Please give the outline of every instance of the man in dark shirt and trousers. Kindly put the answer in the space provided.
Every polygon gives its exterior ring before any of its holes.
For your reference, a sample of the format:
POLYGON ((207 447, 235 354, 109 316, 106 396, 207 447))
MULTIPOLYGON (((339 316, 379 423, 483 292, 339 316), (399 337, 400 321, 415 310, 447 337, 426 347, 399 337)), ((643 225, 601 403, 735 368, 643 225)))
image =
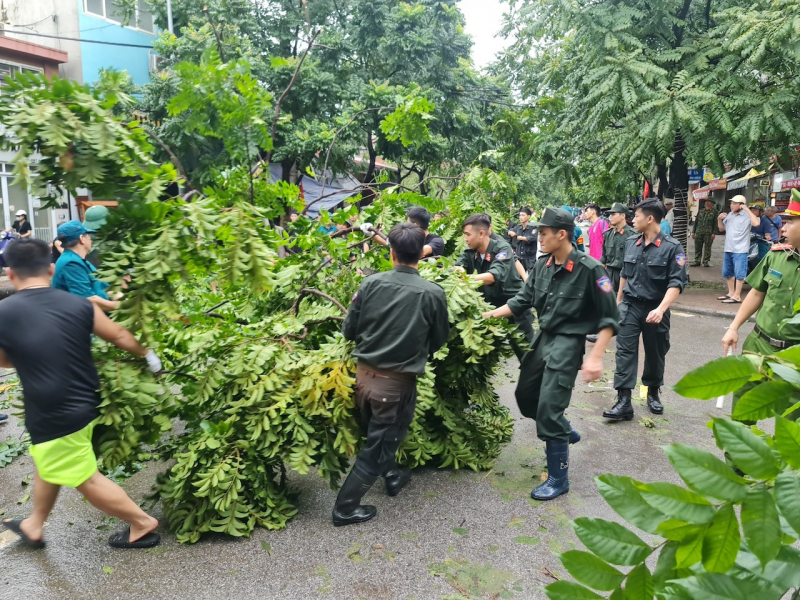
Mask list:
POLYGON ((586 382, 596 381, 603 373, 602 357, 611 338, 618 329, 618 313, 610 280, 599 262, 576 249, 572 243, 574 222, 571 214, 563 209, 546 208, 538 224, 540 244, 544 255, 538 259, 522 290, 504 306, 484 314, 485 317, 508 317, 528 312, 532 307, 537 311, 539 330, 531 351, 522 359, 519 382, 515 394, 522 415, 536 420, 537 436, 546 443, 548 479, 530 493, 535 500, 550 500, 568 491, 569 444, 580 440, 579 434, 572 429, 564 414, 570 402, 576 376, 580 368, 586 382), (598 331, 598 339, 589 356, 584 361, 585 335, 598 331))
MULTIPOLYGON (((486 214, 478 213, 467 218, 462 225, 466 247, 455 265, 461 267, 474 279, 482 283, 481 291, 488 303, 496 307, 503 306, 522 289, 523 281, 516 268, 516 262, 510 245, 503 239, 491 233, 491 223, 486 214)), ((517 315, 513 315, 511 319, 524 334, 529 345, 533 342, 534 336, 532 315, 529 309, 517 315)), ((511 345, 519 359, 525 353, 512 339, 511 345)))
POLYGON ((658 199, 650 198, 636 205, 633 223, 638 235, 628 239, 625 246, 624 261, 617 298, 620 312, 620 327, 616 343, 616 370, 613 384, 619 396, 613 408, 603 413, 603 417, 614 420, 631 420, 635 414, 630 399, 637 380, 639 341, 641 335, 644 347, 644 368, 641 381, 647 388, 647 404, 652 414, 660 414, 664 411, 659 395, 663 381, 666 355, 669 350, 670 306, 683 290, 687 283, 686 256, 680 242, 661 231, 660 224, 665 210, 658 199))
POLYGON ((360 504, 361 499, 379 477, 384 476, 387 494, 395 496, 411 478, 410 469, 398 468, 395 462, 395 455, 413 420, 417 395, 416 378, 424 373, 427 360, 446 343, 450 328, 445 294, 441 287, 422 278, 418 272, 417 267, 425 242, 424 230, 413 224, 404 223, 394 226, 388 235, 394 269, 365 279, 352 301, 343 326, 344 338, 357 342, 353 354, 358 360, 355 397, 366 433, 366 441, 337 497, 332 516, 335 527, 366 521, 374 517, 378 510, 373 506, 360 504))
POLYGON ((161 364, 154 352, 141 345, 132 334, 110 320, 100 308, 86 299, 49 287, 53 271, 48 243, 37 239, 21 239, 10 244, 4 254, 16 293, 0 304, 0 327, 13 323, 27 333, 10 343, 0 337, 0 366, 16 368, 22 384, 26 427, 31 437, 30 453, 36 464, 33 514, 26 519, 6 519, 3 524, 22 538, 27 545, 39 548, 44 546, 43 526, 55 503, 61 486, 75 487, 94 507, 131 524, 126 530, 113 534, 109 539, 110 546, 121 548, 146 548, 158 544, 161 538, 154 533, 159 521, 145 513, 127 495, 122 488, 99 473, 92 445, 92 432, 99 414, 99 382, 91 351, 93 334, 145 360, 151 373, 161 371, 161 364))
MULTIPOLYGON (((429 228, 432 216, 427 210, 421 207, 412 207, 406 214, 407 222, 412 223, 420 227, 424 232, 425 238, 422 255, 422 258, 443 256, 445 250, 445 244, 442 237, 434 233, 430 233, 429 228)), ((361 231, 367 235, 371 235, 373 226, 371 223, 365 223, 360 226, 361 231)), ((373 238, 375 242, 384 246, 389 246, 388 240, 383 239, 379 234, 373 238)))
POLYGON ((604 233, 603 249, 601 262, 608 272, 615 294, 619 291, 620 274, 623 266, 623 261, 625 242, 637 232, 627 224, 626 220, 628 212, 626 207, 620 203, 614 203, 609 212, 609 219, 611 228, 604 233))
POLYGON ((508 231, 508 235, 517 242, 514 249, 526 272, 529 272, 535 265, 538 246, 538 239, 537 228, 530 221, 532 214, 532 210, 528 207, 523 207, 519 212, 520 223, 508 231))

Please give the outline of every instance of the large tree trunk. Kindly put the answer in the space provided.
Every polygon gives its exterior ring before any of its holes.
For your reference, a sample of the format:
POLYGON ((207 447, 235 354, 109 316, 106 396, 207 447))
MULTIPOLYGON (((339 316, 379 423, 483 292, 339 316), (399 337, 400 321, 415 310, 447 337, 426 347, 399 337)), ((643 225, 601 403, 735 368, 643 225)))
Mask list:
POLYGON ((669 185, 668 178, 668 173, 666 163, 662 162, 658 162, 656 166, 657 175, 658 181, 658 190, 657 197, 663 201, 664 196, 667 190, 669 185))
POLYGON ((684 153, 685 145, 680 133, 676 133, 674 153, 670 167, 669 181, 670 185, 668 196, 674 198, 674 222, 672 234, 682 245, 685 252, 687 248, 688 218, 688 171, 684 153))
MULTIPOLYGON (((367 185, 372 184, 375 180, 375 172, 377 156, 374 146, 372 129, 367 132, 367 138, 366 142, 369 159, 368 167, 362 183, 367 185)), ((366 188, 362 194, 362 205, 365 206, 370 205, 375 195, 373 190, 366 188)))

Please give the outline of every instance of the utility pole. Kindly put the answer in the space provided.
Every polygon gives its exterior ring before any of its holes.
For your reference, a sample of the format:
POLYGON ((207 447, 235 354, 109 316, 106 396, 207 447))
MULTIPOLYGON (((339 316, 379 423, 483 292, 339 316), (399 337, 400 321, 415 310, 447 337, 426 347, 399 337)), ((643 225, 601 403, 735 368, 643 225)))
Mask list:
POLYGON ((171 0, 166 0, 167 16, 168 27, 168 31, 172 34, 174 33, 173 28, 173 18, 172 13, 171 0))

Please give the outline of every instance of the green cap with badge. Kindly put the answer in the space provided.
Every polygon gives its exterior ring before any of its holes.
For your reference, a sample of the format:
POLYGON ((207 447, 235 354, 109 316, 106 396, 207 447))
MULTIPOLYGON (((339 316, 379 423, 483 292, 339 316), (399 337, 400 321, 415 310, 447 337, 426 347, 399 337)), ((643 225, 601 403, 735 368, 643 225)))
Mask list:
POLYGON ((560 208, 555 208, 550 207, 545 208, 538 222, 532 224, 533 226, 540 227, 550 227, 558 230, 572 228, 575 226, 574 219, 572 213, 560 208))
POLYGON ((626 206, 618 202, 617 202, 613 204, 611 208, 611 209, 607 212, 612 213, 628 214, 628 210, 626 206))

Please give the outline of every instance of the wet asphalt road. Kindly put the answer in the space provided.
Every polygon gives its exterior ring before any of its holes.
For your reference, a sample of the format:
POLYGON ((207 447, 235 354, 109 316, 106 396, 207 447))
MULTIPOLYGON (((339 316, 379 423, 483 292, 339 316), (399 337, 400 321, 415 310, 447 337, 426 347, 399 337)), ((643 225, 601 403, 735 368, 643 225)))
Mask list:
MULTIPOLYGON (((23 548, 10 533, 0 534, 0 600, 97 599, 256 599, 405 600, 500 598, 545 599, 542 587, 565 574, 556 555, 580 545, 567 522, 581 516, 616 518, 597 492, 592 478, 610 471, 646 481, 679 481, 658 446, 672 442, 692 443, 713 450, 713 440, 706 424, 710 415, 722 413, 711 403, 681 399, 668 389, 664 393, 665 414, 661 417, 650 415, 635 392, 636 416, 632 422, 608 424, 600 413, 614 402, 608 383, 578 384, 568 416, 584 438, 571 452, 570 493, 546 504, 528 500, 544 469, 543 444, 536 439, 534 423, 519 417, 513 396, 516 362, 498 380, 499 394, 517 417, 513 441, 506 446, 495 468, 488 474, 421 469, 399 497, 387 498, 377 484, 366 498, 378 507, 378 518, 361 525, 334 529, 329 520, 335 493, 316 475, 290 477, 300 494, 299 513, 284 531, 256 530, 250 540, 208 536, 193 546, 181 546, 164 530, 162 546, 146 551, 116 551, 105 544, 110 531, 120 528, 82 500, 75 490, 63 490, 46 528, 47 549, 36 551, 23 548)), ((673 312, 672 349, 667 360, 666 385, 674 384, 684 373, 718 355, 727 320, 673 312)), ((28 487, 20 484, 33 467, 29 457, 23 457, 0 471, 0 508, 6 517, 29 513, 28 487)), ((134 499, 139 500, 147 493, 157 469, 150 466, 123 484, 134 499)), ((0 427, 0 441, 21 431, 13 421, 0 427)), ((613 353, 605 354, 606 374, 613 374, 613 353)))

